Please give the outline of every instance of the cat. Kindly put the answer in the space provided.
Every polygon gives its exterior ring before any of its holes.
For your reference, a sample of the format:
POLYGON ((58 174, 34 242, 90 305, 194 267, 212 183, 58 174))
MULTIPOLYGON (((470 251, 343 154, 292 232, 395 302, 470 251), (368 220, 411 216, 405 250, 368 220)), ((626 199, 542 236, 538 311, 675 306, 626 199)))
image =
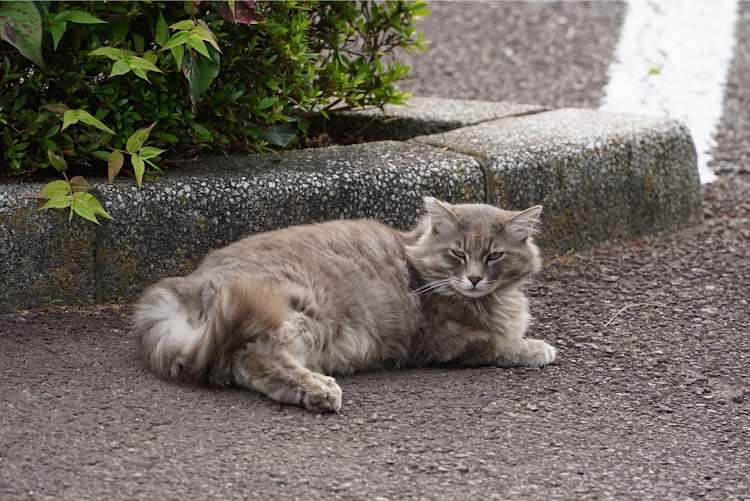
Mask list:
POLYGON ((188 276, 163 279, 147 290, 136 305, 132 321, 134 332, 141 337, 145 359, 153 372, 165 379, 219 385, 236 385, 256 390, 281 403, 300 405, 313 412, 340 411, 342 391, 330 374, 345 374, 368 369, 445 364, 460 366, 541 367, 555 361, 556 349, 544 341, 524 338, 529 321, 527 300, 520 288, 542 267, 538 249, 533 242, 540 205, 517 213, 481 204, 452 205, 426 196, 426 211, 414 229, 404 233, 373 220, 335 221, 288 228, 254 235, 208 254, 199 267, 188 276))

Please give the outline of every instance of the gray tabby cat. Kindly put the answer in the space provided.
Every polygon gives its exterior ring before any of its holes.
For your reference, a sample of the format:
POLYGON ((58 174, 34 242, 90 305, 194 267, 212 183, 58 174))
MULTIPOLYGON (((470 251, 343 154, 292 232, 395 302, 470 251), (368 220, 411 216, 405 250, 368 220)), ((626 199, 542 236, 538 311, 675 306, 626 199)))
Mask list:
POLYGON ((152 371, 166 379, 224 385, 232 384, 254 389, 280 402, 300 405, 312 411, 340 411, 341 390, 331 375, 377 368, 435 364, 517 366, 540 367, 554 361, 556 350, 544 341, 523 338, 529 321, 527 301, 520 289, 526 280, 540 269, 541 261, 532 237, 541 207, 536 206, 521 212, 510 212, 486 205, 452 205, 427 197, 425 215, 413 230, 405 234, 372 220, 338 221, 290 228, 252 236, 209 254, 198 268, 189 276, 164 279, 149 289, 137 304, 133 320, 134 331, 142 337, 145 357, 152 371))

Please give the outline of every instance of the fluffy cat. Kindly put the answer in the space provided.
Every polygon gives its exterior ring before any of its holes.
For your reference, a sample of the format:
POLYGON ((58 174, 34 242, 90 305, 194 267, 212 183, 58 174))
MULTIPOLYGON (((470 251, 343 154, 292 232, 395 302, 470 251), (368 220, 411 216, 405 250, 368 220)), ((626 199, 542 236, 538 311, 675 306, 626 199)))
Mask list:
POLYGON ((555 359, 556 350, 544 341, 523 338, 529 321, 527 301, 520 288, 542 263, 532 237, 541 208, 537 206, 518 213, 478 204, 452 205, 426 197, 426 212, 413 231, 404 233, 372 220, 338 221, 295 227, 254 235, 210 253, 193 273, 185 277, 165 278, 146 291, 136 307, 132 326, 142 338, 145 357, 150 368, 162 378, 190 382, 237 385, 253 389, 283 403, 300 405, 312 411, 340 411, 341 390, 331 375, 376 368, 438 364, 542 367, 555 359))

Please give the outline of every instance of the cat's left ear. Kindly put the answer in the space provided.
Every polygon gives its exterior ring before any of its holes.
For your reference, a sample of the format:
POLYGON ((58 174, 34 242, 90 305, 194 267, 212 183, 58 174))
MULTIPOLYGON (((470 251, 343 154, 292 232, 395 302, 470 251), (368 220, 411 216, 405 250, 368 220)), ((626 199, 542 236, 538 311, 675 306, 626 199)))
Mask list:
POLYGON ((534 206, 519 213, 512 217, 506 226, 506 232, 512 237, 522 242, 537 232, 537 221, 542 210, 542 206, 534 206))

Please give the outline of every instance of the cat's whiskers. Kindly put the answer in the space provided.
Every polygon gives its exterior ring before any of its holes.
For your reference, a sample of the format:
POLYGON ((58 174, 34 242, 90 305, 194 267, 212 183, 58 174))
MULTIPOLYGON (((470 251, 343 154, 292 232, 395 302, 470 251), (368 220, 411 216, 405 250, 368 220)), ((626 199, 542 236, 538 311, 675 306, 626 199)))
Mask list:
POLYGON ((429 292, 440 292, 440 289, 445 286, 450 284, 450 279, 440 279, 430 282, 429 282, 414 290, 412 292, 416 294, 421 294, 429 292))
POLYGON ((515 286, 520 280, 506 280, 497 283, 491 293, 501 294, 515 286))

